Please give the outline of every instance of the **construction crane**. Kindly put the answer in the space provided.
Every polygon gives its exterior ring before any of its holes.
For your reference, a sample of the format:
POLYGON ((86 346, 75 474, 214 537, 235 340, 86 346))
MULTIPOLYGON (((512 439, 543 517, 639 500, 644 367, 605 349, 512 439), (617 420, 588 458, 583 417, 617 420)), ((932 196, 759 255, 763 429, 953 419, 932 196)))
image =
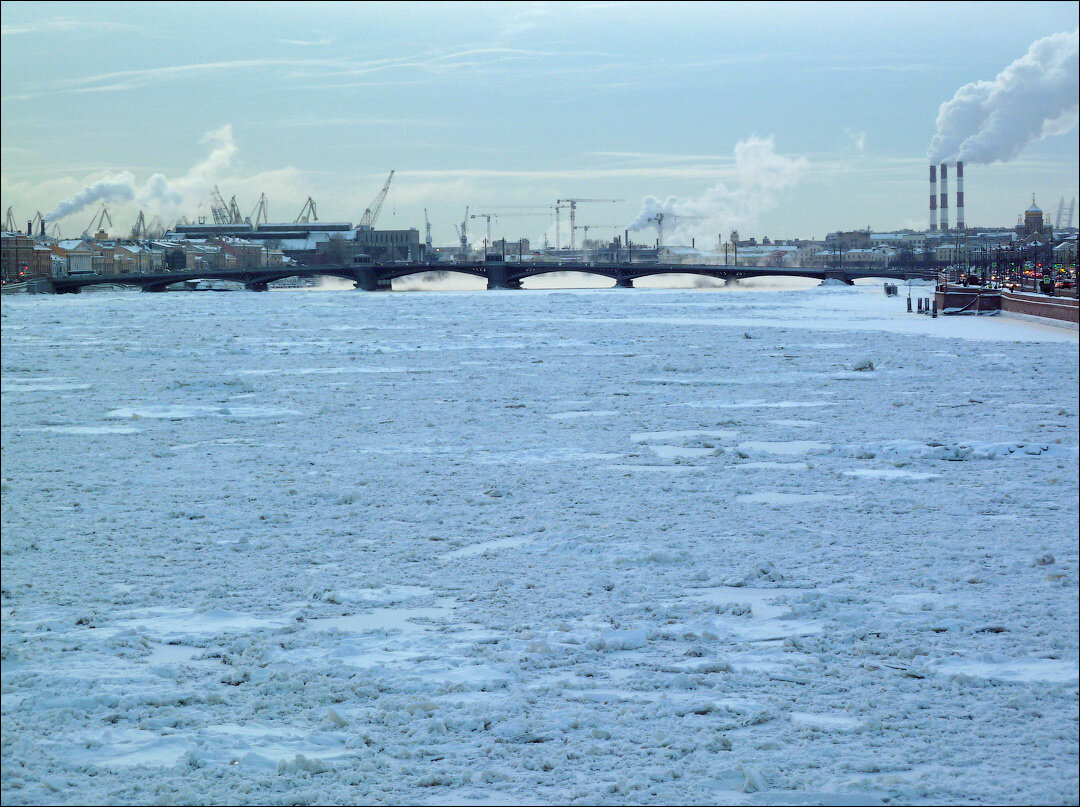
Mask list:
MULTIPOLYGON (((556 246, 557 249, 561 248, 561 224, 560 213, 562 209, 567 209, 568 205, 560 203, 554 204, 528 205, 512 205, 503 207, 504 210, 538 210, 553 211, 555 215, 555 224, 556 246)), ((548 247, 545 233, 545 252, 548 247)), ((515 213, 510 215, 531 215, 529 214, 519 214, 515 213)))
POLYGON ((492 219, 498 220, 498 214, 483 213, 481 214, 473 214, 468 218, 477 219, 481 218, 486 219, 487 225, 487 235, 485 239, 484 253, 486 258, 488 248, 491 242, 491 223, 492 219))
POLYGON ((155 215, 149 224, 146 228, 146 238, 157 238, 164 234, 166 228, 160 216, 155 215))
POLYGON ((425 246, 428 253, 430 253, 432 249, 432 245, 431 224, 428 215, 428 211, 426 207, 424 210, 425 222, 425 246))
POLYGON ((12 207, 9 206, 5 214, 4 231, 7 232, 18 232, 18 228, 15 223, 12 207))
POLYGON ((262 193, 251 216, 246 219, 247 223, 252 223, 257 230, 260 223, 268 223, 268 203, 264 192, 262 193))
POLYGON ((663 247, 663 223, 666 219, 668 221, 689 220, 699 220, 704 217, 698 216, 692 216, 677 214, 665 214, 663 212, 659 212, 649 217, 644 221, 655 224, 657 232, 657 248, 663 247))
POLYGON ((581 225, 581 229, 583 230, 583 236, 582 243, 583 247, 588 238, 588 233, 590 229, 615 229, 615 225, 581 225))
POLYGON ((309 195, 300 213, 294 221, 294 223, 310 223, 311 220, 318 221, 316 207, 316 203, 309 195))
POLYGON ((144 214, 142 210, 140 210, 138 216, 129 236, 130 240, 138 241, 139 240, 144 240, 147 236, 147 229, 144 214))
POLYGON ((215 225, 226 225, 230 223, 230 215, 228 207, 224 201, 216 184, 212 189, 210 195, 210 206, 215 225))
POLYGON ((360 228, 372 229, 380 213, 389 190, 394 173, 392 169, 382 188, 375 198, 365 211, 359 225, 360 228))
POLYGON ((557 205, 561 205, 565 204, 569 209, 570 213, 571 249, 576 249, 576 225, 575 218, 577 205, 581 203, 616 203, 624 200, 618 199, 595 199, 575 198, 557 199, 557 205))
POLYGON ((82 234, 83 237, 89 237, 91 232, 96 233, 104 230, 104 222, 107 221, 110 227, 114 226, 108 210, 107 204, 103 202, 99 211, 90 222, 82 234))

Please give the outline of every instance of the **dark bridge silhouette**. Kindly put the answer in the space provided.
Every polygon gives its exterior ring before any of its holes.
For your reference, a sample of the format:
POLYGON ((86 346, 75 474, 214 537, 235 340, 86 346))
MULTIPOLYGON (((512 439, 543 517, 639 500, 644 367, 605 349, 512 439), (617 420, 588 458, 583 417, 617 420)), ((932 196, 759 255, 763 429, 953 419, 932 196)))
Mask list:
POLYGON ((691 274, 727 281, 759 277, 797 277, 823 280, 834 279, 850 284, 860 278, 917 279, 936 279, 936 270, 897 267, 875 268, 852 267, 843 269, 812 267, 695 265, 653 263, 622 263, 486 261, 482 262, 451 264, 410 263, 343 265, 305 265, 248 269, 203 269, 144 274, 98 275, 86 274, 48 279, 48 290, 57 293, 76 293, 83 288, 96 285, 121 285, 138 287, 145 291, 158 292, 178 283, 206 280, 235 281, 254 291, 266 291, 270 283, 283 279, 330 276, 352 281, 358 289, 369 291, 388 290, 392 280, 425 273, 452 272, 467 274, 486 280, 488 289, 520 289, 523 280, 547 274, 571 272, 589 274, 610 278, 618 287, 633 288, 634 281, 644 277, 691 274))

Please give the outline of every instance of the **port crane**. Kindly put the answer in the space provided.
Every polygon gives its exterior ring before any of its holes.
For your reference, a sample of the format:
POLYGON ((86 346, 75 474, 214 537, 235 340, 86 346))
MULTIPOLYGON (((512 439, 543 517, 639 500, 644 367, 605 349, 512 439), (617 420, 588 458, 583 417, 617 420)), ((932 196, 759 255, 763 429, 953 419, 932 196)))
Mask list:
POLYGON ((556 205, 565 205, 569 208, 570 216, 570 229, 571 241, 570 245, 571 249, 576 249, 576 221, 575 221, 577 205, 581 203, 616 203, 624 200, 618 199, 596 199, 576 198, 558 199, 556 205))
POLYGON ((136 241, 143 240, 147 237, 147 228, 143 211, 140 209, 138 216, 129 236, 130 240, 136 241))
POLYGON ((235 224, 244 224, 244 219, 239 208, 235 194, 233 195, 230 200, 228 208, 230 223, 235 224))
POLYGON ((226 225, 231 223, 229 210, 220 192, 219 188, 215 184, 210 193, 210 197, 209 201, 212 215, 215 225, 226 225))
POLYGON ((310 223, 311 220, 318 221, 316 206, 316 202, 309 195, 302 209, 294 221, 294 223, 310 223))
POLYGON ((18 228, 15 223, 12 207, 9 206, 5 214, 4 231, 7 232, 18 232, 18 228))
POLYGON ((108 222, 109 226, 112 227, 113 223, 106 203, 103 202, 99 211, 90 222, 87 227, 82 233, 83 237, 89 237, 91 232, 95 233, 104 230, 104 222, 108 222))
POLYGON ((261 220, 262 223, 268 223, 268 203, 264 191, 260 196, 256 206, 253 211, 251 216, 246 219, 247 223, 252 223, 257 230, 261 220))
POLYGON ((1072 227, 1073 220, 1075 209, 1076 198, 1074 196, 1067 209, 1067 223, 1063 225, 1063 221, 1066 221, 1066 210, 1064 200, 1064 196, 1060 199, 1055 224, 1055 230, 1060 231, 1063 229, 1072 227))
POLYGON ((390 187, 393 176, 395 172, 392 169, 382 188, 375 198, 365 211, 359 225, 360 228, 368 229, 372 229, 381 211, 390 187))
POLYGON ((469 208, 467 205, 461 225, 454 225, 459 239, 460 251, 459 258, 460 262, 465 262, 469 253, 467 233, 467 225, 469 218, 469 208))

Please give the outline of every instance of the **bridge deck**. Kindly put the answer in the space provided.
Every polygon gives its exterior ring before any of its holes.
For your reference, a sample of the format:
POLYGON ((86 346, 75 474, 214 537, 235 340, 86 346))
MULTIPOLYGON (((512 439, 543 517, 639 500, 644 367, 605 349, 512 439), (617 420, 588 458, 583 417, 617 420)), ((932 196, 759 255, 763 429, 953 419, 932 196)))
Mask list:
POLYGON ((99 275, 80 275, 50 279, 51 290, 57 293, 76 292, 83 287, 106 284, 136 286, 149 291, 160 291, 171 285, 187 281, 220 280, 239 282, 254 290, 265 290, 268 283, 291 277, 333 276, 351 280, 361 289, 387 288, 391 280, 424 273, 457 271, 486 279, 490 288, 520 287, 521 280, 552 273, 573 272, 597 275, 615 280, 617 284, 630 286, 634 280, 652 276, 690 274, 733 280, 757 277, 798 277, 814 279, 839 279, 846 282, 869 277, 895 279, 934 279, 938 275, 932 270, 894 267, 837 269, 816 267, 701 265, 697 264, 553 262, 489 261, 451 264, 413 263, 350 265, 311 265, 250 269, 203 269, 151 274, 99 275))

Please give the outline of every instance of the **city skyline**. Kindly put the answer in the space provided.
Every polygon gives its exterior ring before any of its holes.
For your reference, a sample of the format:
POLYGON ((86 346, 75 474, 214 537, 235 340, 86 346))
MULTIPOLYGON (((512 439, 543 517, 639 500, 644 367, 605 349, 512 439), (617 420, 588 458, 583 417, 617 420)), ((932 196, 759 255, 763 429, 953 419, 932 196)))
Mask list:
MULTIPOLYGON (((604 197, 623 201, 579 208, 579 222, 613 235, 643 217, 644 199, 675 199, 679 210, 704 210, 699 222, 664 230, 670 241, 727 236, 727 227, 758 236, 819 238, 832 229, 926 227, 927 155, 940 107, 969 82, 990 82, 1040 39, 1076 31, 1075 5, 1060 2, 1025 6, 724 5, 662 6, 649 4, 387 5, 248 6, 166 5, 89 8, 73 4, 3 4, 3 202, 21 221, 75 199, 58 223, 66 236, 82 232, 102 198, 108 198, 119 233, 128 230, 138 212, 194 216, 213 183, 249 212, 266 192, 273 220, 293 220, 309 195, 318 200, 320 218, 357 222, 392 168, 397 173, 379 226, 422 228, 427 207, 436 244, 452 243, 464 210, 505 214, 492 225, 492 236, 541 238, 552 231, 550 214, 519 208, 568 197, 604 197), (130 188, 79 206, 80 192, 98 182, 130 188)), ((968 226, 1011 226, 1034 194, 1052 222, 1058 199, 1077 194, 1078 140, 1075 103, 1047 136, 1031 140, 1009 161, 967 165, 968 226)), ((644 227, 636 239, 651 242, 656 231, 644 227)))

